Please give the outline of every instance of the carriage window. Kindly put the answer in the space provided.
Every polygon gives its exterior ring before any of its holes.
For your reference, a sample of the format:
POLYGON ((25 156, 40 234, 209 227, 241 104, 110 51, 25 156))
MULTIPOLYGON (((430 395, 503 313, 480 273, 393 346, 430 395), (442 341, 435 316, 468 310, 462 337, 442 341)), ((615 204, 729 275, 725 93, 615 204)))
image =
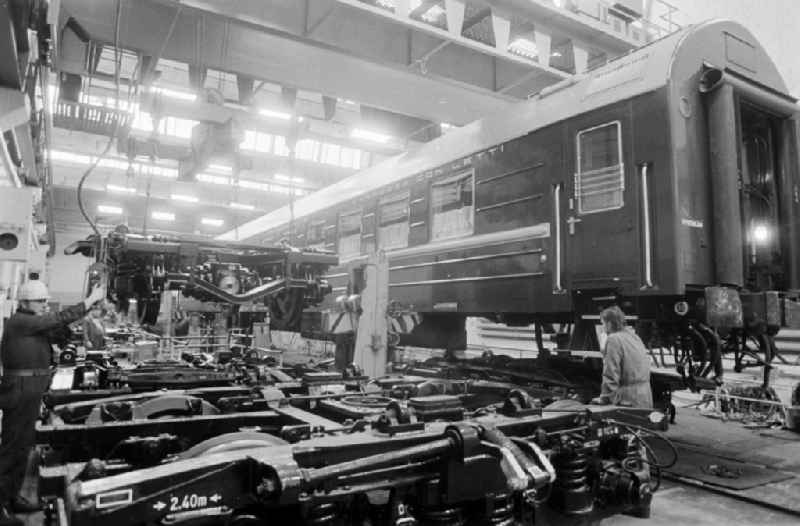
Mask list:
POLYGON ((474 206, 474 182, 473 171, 469 170, 440 181, 433 182, 431 190, 432 214, 431 238, 435 240, 471 234, 473 230, 474 206))
POLYGON ((326 223, 324 219, 322 220, 312 220, 309 224, 306 242, 308 248, 312 248, 325 249, 325 227, 326 223))
POLYGON ((339 222, 339 233, 338 252, 340 257, 345 258, 360 255, 361 251, 361 243, 362 213, 360 210, 340 214, 339 222))
POLYGON ((381 198, 379 205, 379 219, 378 246, 383 249, 403 248, 408 245, 409 223, 409 191, 394 194, 381 198))
POLYGON ((621 124, 617 121, 578 132, 577 138, 578 168, 575 178, 575 193, 579 214, 586 214, 621 208, 623 204, 624 178, 624 168, 622 160, 621 131, 621 124))

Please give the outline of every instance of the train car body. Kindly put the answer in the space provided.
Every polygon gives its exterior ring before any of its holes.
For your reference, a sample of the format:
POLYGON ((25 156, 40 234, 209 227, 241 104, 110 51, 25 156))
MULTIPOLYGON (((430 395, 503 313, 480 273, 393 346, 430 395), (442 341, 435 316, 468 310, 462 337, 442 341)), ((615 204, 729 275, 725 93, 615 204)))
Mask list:
MULTIPOLYGON (((397 157, 388 160, 294 203, 294 217, 286 207, 238 228, 241 238, 272 243, 284 238, 300 246, 321 246, 338 251, 342 261, 357 262, 376 250, 385 250, 389 263, 389 299, 398 310, 421 313, 423 322, 409 341, 419 345, 458 348, 464 345, 463 318, 472 314, 512 324, 574 322, 571 347, 597 348, 593 329, 579 326, 596 317, 601 308, 614 302, 634 317, 648 342, 673 348, 689 376, 721 375, 720 354, 735 351, 738 367, 749 365, 745 356, 760 355, 753 365, 768 364, 775 348, 771 338, 781 325, 797 325, 796 296, 800 281, 798 222, 800 215, 797 107, 769 56, 746 29, 729 21, 712 21, 682 30, 595 69, 547 89, 506 113, 489 116, 397 157)), ((334 291, 345 292, 350 273, 333 274, 334 291)))

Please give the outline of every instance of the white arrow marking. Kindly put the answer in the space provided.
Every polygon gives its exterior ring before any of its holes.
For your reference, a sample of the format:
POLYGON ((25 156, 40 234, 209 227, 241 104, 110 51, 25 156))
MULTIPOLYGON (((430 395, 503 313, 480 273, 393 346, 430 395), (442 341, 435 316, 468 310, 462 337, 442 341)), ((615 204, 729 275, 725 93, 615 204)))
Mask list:
POLYGON ((159 511, 165 508, 166 507, 166 503, 159 501, 157 501, 152 507, 158 511, 159 511))
POLYGON ((214 503, 217 503, 220 499, 221 501, 221 495, 217 494, 215 494, 210 497, 209 498, 210 501, 214 503))

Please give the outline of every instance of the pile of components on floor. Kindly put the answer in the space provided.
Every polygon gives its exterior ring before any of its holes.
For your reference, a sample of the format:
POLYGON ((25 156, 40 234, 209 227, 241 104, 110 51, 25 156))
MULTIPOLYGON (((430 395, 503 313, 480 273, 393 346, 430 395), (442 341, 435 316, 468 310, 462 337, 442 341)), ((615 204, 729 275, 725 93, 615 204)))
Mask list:
MULTIPOLYGON (((147 361, 123 368, 109 354, 95 353, 63 365, 55 376, 37 432, 41 460, 39 493, 46 503, 46 523, 57 526, 174 524, 243 526, 261 524, 447 525, 585 524, 619 512, 649 517, 652 494, 659 487, 661 463, 645 440, 667 425, 665 414, 650 410, 585 405, 600 382, 597 367, 563 361, 514 360, 489 354, 474 360, 443 359, 394 368, 392 375, 368 379, 353 365, 342 371, 327 370, 324 365, 287 367, 256 349, 214 351, 212 359, 176 352, 171 340, 167 348, 171 361, 147 361)), ((247 303, 262 303, 269 310, 271 327, 296 329, 304 308, 318 303, 329 288, 323 274, 337 259, 322 252, 137 237, 120 230, 103 239, 92 238, 71 249, 97 256, 97 279, 108 282, 111 297, 119 305, 128 306, 143 325, 156 323, 165 292, 176 289, 203 302, 228 303, 234 318, 247 303)), ((655 390, 658 407, 669 408, 669 385, 655 390)))
MULTIPOLYGON (((648 517, 652 494, 659 482, 650 470, 659 465, 643 438, 667 423, 662 413, 628 408, 586 406, 577 401, 574 386, 554 372, 531 373, 518 364, 487 364, 485 360, 449 362, 432 361, 391 376, 370 380, 350 370, 347 374, 317 369, 268 367, 272 374, 256 384, 237 381, 168 390, 119 390, 112 396, 74 388, 69 398, 48 397, 48 408, 36 431, 44 462, 40 472, 40 493, 48 503, 47 522, 60 525, 105 524, 255 524, 269 521, 284 524, 568 524, 625 512, 648 517)), ((168 379, 182 364, 164 364, 168 379)))

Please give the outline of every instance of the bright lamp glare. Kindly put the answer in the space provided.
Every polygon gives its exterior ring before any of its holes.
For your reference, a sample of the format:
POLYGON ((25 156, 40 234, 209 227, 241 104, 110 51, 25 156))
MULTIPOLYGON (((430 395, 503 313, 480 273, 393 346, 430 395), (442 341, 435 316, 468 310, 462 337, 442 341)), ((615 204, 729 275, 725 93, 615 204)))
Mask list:
POLYGON ((753 227, 752 233, 753 241, 759 244, 764 244, 768 242, 770 237, 770 232, 767 226, 763 225, 757 225, 753 227))
POLYGON ((249 204, 234 202, 232 202, 228 205, 232 208, 234 208, 244 210, 254 210, 255 206, 249 204))
POLYGON ((285 112, 278 111, 267 109, 262 109, 258 111, 260 115, 270 118, 282 120, 291 120, 292 114, 285 112))
POLYGON ((152 218, 157 220, 168 221, 174 221, 176 216, 172 213, 168 212, 153 212, 152 214, 152 218))
POLYGON ((111 215, 121 215, 123 211, 121 207, 114 206, 108 205, 97 205, 98 212, 111 215))
POLYGON ((109 191, 115 192, 130 193, 135 193, 136 189, 132 187, 123 186, 111 184, 107 184, 106 188, 109 191))
POLYGON ((224 220, 220 219, 212 218, 205 218, 205 217, 201 219, 201 223, 204 225, 212 226, 217 227, 221 226, 224 224, 224 220))
POLYGON ((197 197, 188 195, 180 194, 171 194, 171 199, 174 200, 193 203, 197 203, 199 200, 197 197))
POLYGON ((387 143, 392 138, 388 135, 369 130, 368 130, 358 128, 351 131, 351 137, 355 138, 383 144, 387 143))

